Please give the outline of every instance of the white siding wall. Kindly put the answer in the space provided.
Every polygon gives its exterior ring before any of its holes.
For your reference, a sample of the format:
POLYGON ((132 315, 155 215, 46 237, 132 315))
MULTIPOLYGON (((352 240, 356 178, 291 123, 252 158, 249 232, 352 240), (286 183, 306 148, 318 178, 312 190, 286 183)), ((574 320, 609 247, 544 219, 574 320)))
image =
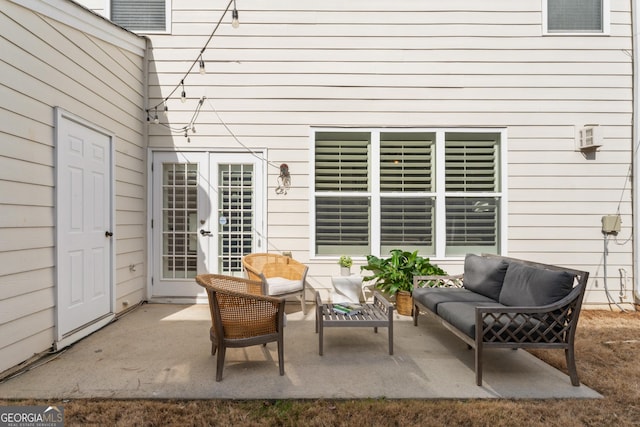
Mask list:
MULTIPOLYGON (((168 102, 169 114, 160 113, 160 119, 178 129, 189 121, 200 96, 208 97, 189 145, 181 133, 172 134, 160 126, 150 127, 150 146, 157 147, 242 149, 225 129, 212 107, 247 147, 269 147, 269 160, 276 164, 289 163, 293 187, 286 196, 274 194, 278 169, 269 167, 268 215, 269 251, 292 250, 294 257, 310 264, 310 282, 318 288, 329 288, 329 276, 339 272, 336 262, 310 259, 309 236, 313 231, 309 215, 309 126, 394 127, 492 126, 508 128, 509 255, 586 269, 592 274, 587 299, 589 303, 605 303, 603 276, 603 239, 600 229, 600 216, 621 211, 623 228, 617 243, 609 243, 609 287, 620 289, 618 268, 628 272, 626 301, 632 301, 631 213, 629 171, 631 158, 632 66, 630 1, 612 0, 610 36, 542 36, 541 0, 447 1, 327 0, 320 2, 238 0, 241 28, 231 29, 229 13, 204 54, 208 74, 198 75, 197 65, 184 81, 189 102, 182 104, 176 96, 168 102), (600 124, 604 134, 604 147, 591 159, 575 151, 575 128, 586 124, 600 124)), ((150 105, 156 104, 174 88, 200 52, 227 1, 186 0, 173 3, 173 35, 151 36, 150 73, 150 105)), ((461 260, 435 260, 449 272, 461 272, 461 260)))
POLYGON ((81 4, 85 7, 107 18, 108 19, 107 13, 108 11, 110 0, 81 0, 76 2, 81 4))
POLYGON ((0 372, 50 347, 54 339, 55 299, 55 187, 54 107, 60 107, 114 133, 116 137, 115 173, 116 211, 116 284, 117 310, 122 309, 122 301, 126 299, 132 304, 145 299, 145 219, 146 197, 144 117, 141 107, 144 103, 144 39, 117 28, 71 2, 55 0, 34 2, 27 1, 4 1, 0 16, 0 33, 2 40, 0 73, 0 372), (20 4, 39 7, 44 12, 38 13, 20 4), (136 272, 129 272, 129 264, 136 264, 136 272), (107 35, 109 42, 96 35, 107 35), (84 30, 73 29, 77 25, 84 30))

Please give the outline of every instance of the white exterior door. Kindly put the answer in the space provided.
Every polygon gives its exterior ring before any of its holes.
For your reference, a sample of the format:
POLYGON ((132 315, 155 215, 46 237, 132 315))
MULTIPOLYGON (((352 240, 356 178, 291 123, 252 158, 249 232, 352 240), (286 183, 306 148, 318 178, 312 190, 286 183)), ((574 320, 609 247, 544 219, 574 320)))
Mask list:
POLYGON ((243 276, 241 261, 243 255, 258 251, 263 245, 263 163, 251 154, 212 153, 206 152, 155 152, 153 156, 152 174, 153 202, 151 223, 153 242, 151 294, 153 298, 166 300, 204 297, 203 289, 196 284, 194 279, 197 274, 212 273, 243 276))
POLYGON ((57 346, 62 347, 92 332, 113 318, 113 251, 112 136, 60 110, 57 117, 57 183, 56 187, 57 233, 57 346))

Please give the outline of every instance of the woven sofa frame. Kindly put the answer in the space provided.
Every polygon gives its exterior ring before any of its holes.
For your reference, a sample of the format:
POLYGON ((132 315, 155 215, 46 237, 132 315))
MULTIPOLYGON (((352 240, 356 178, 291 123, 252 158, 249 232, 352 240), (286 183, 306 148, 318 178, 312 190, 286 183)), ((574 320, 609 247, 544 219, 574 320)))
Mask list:
MULTIPOLYGON (((488 348, 525 348, 564 349, 568 373, 573 386, 580 386, 575 360, 574 342, 579 316, 589 274, 588 272, 484 253, 482 256, 503 259, 509 262, 518 262, 532 267, 565 272, 575 276, 575 284, 572 290, 567 296, 552 304, 532 307, 499 305, 496 301, 496 306, 475 306, 475 337, 470 337, 414 299, 413 321, 416 327, 421 312, 437 320, 475 351, 475 359, 476 385, 482 386, 483 349, 488 348)), ((462 287, 464 283, 463 275, 455 276, 414 276, 414 287, 427 286, 462 287)))

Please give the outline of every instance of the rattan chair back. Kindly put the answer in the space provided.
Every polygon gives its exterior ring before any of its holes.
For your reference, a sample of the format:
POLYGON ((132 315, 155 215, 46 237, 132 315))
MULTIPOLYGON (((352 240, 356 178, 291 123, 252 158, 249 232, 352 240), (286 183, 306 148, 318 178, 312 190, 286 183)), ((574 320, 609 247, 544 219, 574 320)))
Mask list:
POLYGON ((217 362, 216 381, 220 381, 222 377, 226 347, 244 347, 273 342, 278 342, 278 352, 280 375, 284 375, 283 335, 285 299, 261 295, 262 282, 229 276, 210 274, 196 275, 196 282, 206 290, 208 298, 212 324, 210 331, 210 339, 212 343, 211 355, 218 353, 217 362))
POLYGON ((295 295, 300 298, 302 311, 306 314, 306 303, 305 299, 306 285, 306 276, 308 271, 308 267, 290 257, 278 254, 270 253, 253 253, 247 255, 242 258, 242 263, 249 279, 254 280, 258 280, 262 282, 262 291, 263 295, 269 295, 268 278, 281 278, 291 280, 301 281, 302 288, 285 294, 278 294, 278 296, 284 296, 295 295))

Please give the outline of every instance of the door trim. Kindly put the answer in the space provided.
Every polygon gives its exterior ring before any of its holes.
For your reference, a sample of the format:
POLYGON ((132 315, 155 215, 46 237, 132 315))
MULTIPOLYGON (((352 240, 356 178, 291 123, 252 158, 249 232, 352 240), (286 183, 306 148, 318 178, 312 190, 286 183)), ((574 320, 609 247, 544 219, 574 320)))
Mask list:
POLYGON ((59 201, 60 197, 59 174, 61 173, 60 166, 62 162, 62 150, 59 149, 61 141, 61 125, 64 120, 74 122, 108 138, 109 142, 108 152, 109 158, 108 172, 110 176, 109 185, 109 200, 110 208, 107 214, 110 230, 115 230, 115 134, 108 131, 82 118, 57 106, 54 111, 55 117, 54 127, 55 131, 54 142, 56 148, 55 169, 55 203, 54 207, 55 215, 55 259, 56 271, 54 281, 55 291, 54 348, 58 350, 70 345, 101 328, 112 321, 115 317, 116 298, 115 285, 115 238, 110 240, 110 244, 108 249, 110 258, 108 268, 109 277, 108 281, 109 301, 109 312, 104 314, 69 332, 61 332, 60 327, 60 319, 63 314, 60 308, 60 265, 63 254, 60 248, 60 234, 62 220, 59 214, 60 205, 59 201))

